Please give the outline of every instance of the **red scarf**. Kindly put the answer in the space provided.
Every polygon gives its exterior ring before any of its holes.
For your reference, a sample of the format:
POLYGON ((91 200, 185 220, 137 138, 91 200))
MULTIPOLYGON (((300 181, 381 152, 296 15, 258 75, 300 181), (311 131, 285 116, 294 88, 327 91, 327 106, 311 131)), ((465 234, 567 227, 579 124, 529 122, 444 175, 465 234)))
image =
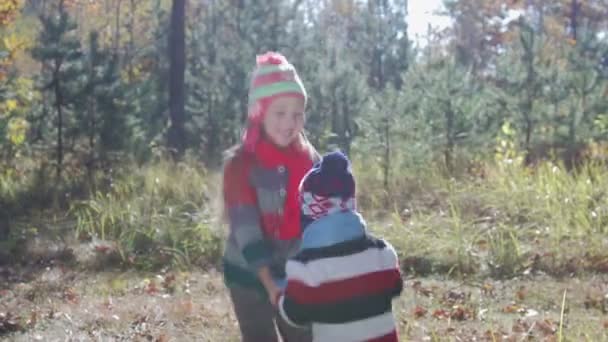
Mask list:
POLYGON ((273 227, 264 227, 267 234, 277 237, 281 240, 287 240, 300 237, 301 233, 300 212, 298 190, 300 182, 306 173, 312 168, 313 164, 310 153, 298 142, 294 143, 285 149, 282 149, 262 138, 256 143, 255 155, 264 167, 275 169, 282 165, 286 168, 288 175, 285 204, 282 217, 278 217, 278 224, 273 227))

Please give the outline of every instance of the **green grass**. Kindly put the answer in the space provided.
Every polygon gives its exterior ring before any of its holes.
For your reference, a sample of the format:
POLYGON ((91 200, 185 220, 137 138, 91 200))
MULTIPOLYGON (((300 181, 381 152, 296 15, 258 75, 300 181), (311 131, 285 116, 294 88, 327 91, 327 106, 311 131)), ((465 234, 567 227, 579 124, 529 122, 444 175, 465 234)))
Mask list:
POLYGON ((168 161, 163 161, 153 165, 126 169, 113 180, 109 192, 96 191, 89 199, 73 202, 69 214, 77 219, 76 234, 81 237, 89 237, 103 241, 114 241, 116 250, 122 262, 133 264, 138 267, 149 269, 167 265, 183 267, 206 264, 217 264, 221 249, 220 227, 217 206, 213 200, 213 177, 208 175, 203 167, 194 161, 190 160, 176 165, 168 161))
MULTIPOLYGON (((405 270, 422 275, 436 273, 459 277, 475 275, 505 278, 528 272, 543 272, 558 276, 588 272, 608 272, 608 254, 606 250, 608 223, 608 171, 603 165, 586 165, 573 172, 567 172, 560 165, 542 163, 532 169, 513 163, 480 162, 474 175, 461 170, 448 177, 443 169, 431 163, 414 167, 395 166, 387 189, 382 185, 382 171, 377 165, 353 156, 359 208, 374 232, 389 239, 399 252, 405 270)), ((125 163, 108 176, 96 178, 97 184, 88 189, 99 189, 86 195, 70 197, 67 216, 75 221, 75 235, 109 246, 115 257, 107 259, 146 269, 172 265, 185 268, 198 264, 217 265, 220 258, 225 226, 221 219, 221 195, 219 191, 219 172, 208 170, 193 157, 176 164, 163 159, 141 166, 125 163)), ((6 173, 0 176, 0 197, 6 202, 32 198, 36 184, 45 184, 39 173, 30 172, 28 178, 6 173)), ((85 188, 74 180, 66 190, 85 188)), ((52 215, 66 215, 61 210, 52 215)))
POLYGON ((359 205, 375 232, 386 237, 396 245, 406 269, 422 274, 436 272, 462 276, 474 274, 487 275, 498 278, 509 277, 528 271, 541 271, 560 276, 572 273, 608 271, 608 255, 605 248, 607 241, 605 234, 608 229, 608 170, 603 165, 587 165, 574 172, 566 172, 562 166, 546 163, 530 169, 514 164, 484 164, 483 177, 473 177, 465 173, 450 178, 430 168, 419 172, 400 171, 399 176, 391 180, 388 191, 377 190, 383 189, 378 170, 367 164, 361 165, 355 161, 355 171, 358 181, 359 205))

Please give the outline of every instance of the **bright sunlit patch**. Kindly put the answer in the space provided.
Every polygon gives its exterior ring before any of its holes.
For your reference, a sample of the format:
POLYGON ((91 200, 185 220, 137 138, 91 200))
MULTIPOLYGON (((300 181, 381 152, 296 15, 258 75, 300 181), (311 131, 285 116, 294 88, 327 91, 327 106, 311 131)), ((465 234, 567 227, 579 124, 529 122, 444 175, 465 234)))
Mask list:
POLYGON ((410 38, 418 42, 426 35, 430 24, 433 29, 443 29, 447 27, 451 24, 451 20, 449 17, 435 14, 443 8, 442 0, 414 0, 408 2, 408 34, 410 38))

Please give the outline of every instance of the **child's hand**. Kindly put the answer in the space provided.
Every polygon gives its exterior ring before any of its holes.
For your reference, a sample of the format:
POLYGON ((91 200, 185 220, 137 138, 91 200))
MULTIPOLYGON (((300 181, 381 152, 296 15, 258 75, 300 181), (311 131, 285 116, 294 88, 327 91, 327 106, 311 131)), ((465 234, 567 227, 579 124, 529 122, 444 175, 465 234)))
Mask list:
POLYGON ((282 290, 279 287, 275 286, 270 286, 267 290, 269 299, 273 307, 277 308, 278 306, 279 299, 282 294, 282 290))
POLYGON ((264 286, 267 292, 270 303, 276 308, 278 303, 278 300, 282 292, 282 290, 275 281, 272 276, 268 267, 264 265, 258 272, 258 276, 260 280, 264 286))

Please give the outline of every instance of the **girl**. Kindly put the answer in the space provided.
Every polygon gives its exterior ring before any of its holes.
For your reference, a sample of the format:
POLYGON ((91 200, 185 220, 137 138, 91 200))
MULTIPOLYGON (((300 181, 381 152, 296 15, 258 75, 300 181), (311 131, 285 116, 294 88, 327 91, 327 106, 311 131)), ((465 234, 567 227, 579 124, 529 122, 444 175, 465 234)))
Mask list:
POLYGON ((303 134, 304 114, 307 97, 305 89, 294 67, 281 54, 270 52, 258 57, 249 90, 248 122, 241 144, 233 148, 224 165, 223 196, 230 229, 224 256, 224 278, 227 285, 244 342, 257 341, 267 342, 278 341, 274 323, 283 337, 289 341, 311 341, 310 331, 303 329, 295 329, 281 320, 275 308, 285 274, 285 261, 298 251, 301 234, 298 189, 300 181, 319 156, 303 134))

